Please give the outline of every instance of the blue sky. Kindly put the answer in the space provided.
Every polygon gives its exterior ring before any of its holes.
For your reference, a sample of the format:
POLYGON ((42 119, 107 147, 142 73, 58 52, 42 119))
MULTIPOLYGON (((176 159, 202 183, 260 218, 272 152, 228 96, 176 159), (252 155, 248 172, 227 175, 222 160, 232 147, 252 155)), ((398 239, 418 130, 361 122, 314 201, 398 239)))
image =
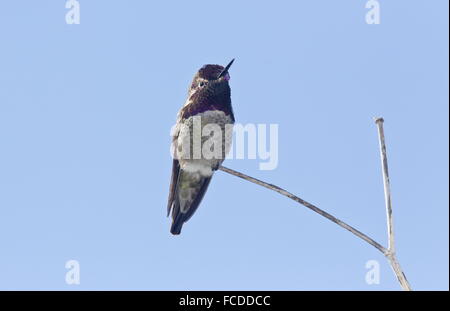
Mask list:
POLYGON ((194 73, 205 63, 223 64, 236 57, 231 73, 232 100, 237 123, 279 124, 279 166, 273 171, 260 171, 256 160, 229 160, 225 165, 280 186, 321 207, 386 245, 386 230, 383 189, 374 116, 384 116, 392 189, 398 257, 414 290, 449 290, 448 102, 448 1, 381 1, 381 24, 365 24, 365 0, 337 1, 81 1, 81 24, 65 24, 65 1, 41 0, 35 1, 2 1, 0 14, 0 289, 34 290, 396 290, 400 287, 381 253, 334 224, 282 196, 222 172, 217 172, 199 209, 177 238, 169 234, 169 220, 165 216, 171 166, 169 133, 194 73), (380 285, 367 285, 365 262, 376 259, 380 264, 380 285), (65 263, 74 259, 80 263, 80 285, 67 285, 65 263))

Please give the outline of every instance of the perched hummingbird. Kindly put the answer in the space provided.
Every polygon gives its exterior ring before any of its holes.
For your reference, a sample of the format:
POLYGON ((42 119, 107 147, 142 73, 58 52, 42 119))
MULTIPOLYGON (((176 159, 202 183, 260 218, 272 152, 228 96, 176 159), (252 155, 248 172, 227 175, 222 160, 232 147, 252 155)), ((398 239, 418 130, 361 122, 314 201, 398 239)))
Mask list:
MULTIPOLYGON (((218 157, 206 157, 202 152, 200 157, 195 157, 189 149, 196 149, 192 140, 196 138, 194 131, 196 121, 201 121, 201 128, 207 125, 215 124, 219 126, 223 135, 226 127, 234 124, 234 117, 231 104, 231 92, 229 84, 230 76, 228 71, 234 61, 234 59, 226 66, 205 64, 195 75, 188 91, 188 97, 184 105, 179 112, 172 136, 173 164, 167 211, 168 216, 172 210, 172 223, 170 232, 175 235, 180 234, 182 226, 194 213, 198 207, 207 189, 213 174, 222 163, 231 144, 231 137, 226 135, 220 140, 222 156, 218 157), (188 148, 189 154, 184 153, 188 148)), ((202 145, 208 137, 201 137, 202 145)))

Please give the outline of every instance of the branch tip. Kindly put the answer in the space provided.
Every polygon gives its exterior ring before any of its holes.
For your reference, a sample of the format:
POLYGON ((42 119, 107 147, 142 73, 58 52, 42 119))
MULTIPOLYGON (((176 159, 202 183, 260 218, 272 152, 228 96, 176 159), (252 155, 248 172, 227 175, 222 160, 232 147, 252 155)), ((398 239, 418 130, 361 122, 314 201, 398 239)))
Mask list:
POLYGON ((383 123, 384 122, 384 118, 382 117, 375 117, 373 118, 376 124, 383 123))

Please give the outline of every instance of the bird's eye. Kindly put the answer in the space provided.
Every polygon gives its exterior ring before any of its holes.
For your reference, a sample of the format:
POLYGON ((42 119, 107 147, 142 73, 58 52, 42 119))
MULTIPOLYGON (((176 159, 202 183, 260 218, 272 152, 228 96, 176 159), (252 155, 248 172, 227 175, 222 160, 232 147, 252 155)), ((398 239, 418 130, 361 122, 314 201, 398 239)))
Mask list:
POLYGON ((200 82, 199 82, 198 86, 201 87, 205 86, 206 84, 206 82, 202 81, 200 82))

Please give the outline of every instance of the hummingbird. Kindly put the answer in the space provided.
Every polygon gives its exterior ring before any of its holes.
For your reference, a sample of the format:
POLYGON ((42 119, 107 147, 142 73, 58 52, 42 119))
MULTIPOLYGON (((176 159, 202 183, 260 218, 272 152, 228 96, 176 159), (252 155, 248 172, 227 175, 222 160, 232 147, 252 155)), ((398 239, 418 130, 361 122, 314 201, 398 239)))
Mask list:
MULTIPOLYGON (((173 235, 180 235, 183 224, 194 214, 203 198, 214 173, 221 165, 231 145, 231 135, 222 135, 219 142, 220 156, 216 157, 205 156, 201 151, 199 156, 195 157, 195 139, 199 137, 195 133, 195 122, 199 120, 202 131, 206 125, 217 125, 222 133, 231 133, 224 128, 234 125, 235 121, 231 103, 231 92, 229 84, 230 76, 228 71, 233 63, 234 59, 225 66, 208 64, 201 67, 195 75, 189 88, 186 102, 178 112, 177 120, 172 132, 172 142, 173 162, 167 209, 167 217, 172 211, 172 223, 170 231, 173 235)), ((209 138, 201 136, 201 145, 209 138)))

